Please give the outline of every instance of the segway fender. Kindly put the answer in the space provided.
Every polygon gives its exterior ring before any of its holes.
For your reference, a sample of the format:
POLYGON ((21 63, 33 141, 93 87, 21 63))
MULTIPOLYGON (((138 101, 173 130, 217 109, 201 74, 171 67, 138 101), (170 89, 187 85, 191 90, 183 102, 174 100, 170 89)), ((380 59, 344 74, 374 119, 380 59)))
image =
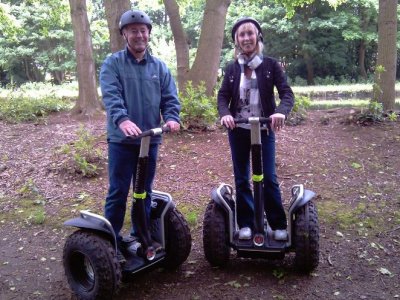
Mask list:
POLYGON ((313 199, 316 195, 316 193, 310 190, 304 189, 304 185, 300 184, 298 185, 293 186, 292 191, 292 200, 290 204, 289 210, 289 214, 292 214, 307 203, 313 199))
POLYGON ((289 221, 288 227, 289 239, 288 237, 287 247, 291 247, 292 245, 293 235, 292 237, 293 231, 293 219, 296 212, 298 210, 309 202, 315 197, 316 193, 310 190, 304 189, 304 187, 301 183, 292 187, 292 198, 290 202, 289 211, 289 215, 290 217, 288 221, 289 221))
POLYGON ((234 202, 232 198, 233 190, 232 186, 222 183, 218 186, 220 187, 214 188, 211 192, 211 198, 226 214, 229 226, 229 235, 230 243, 233 243, 233 235, 235 231, 236 223, 234 202), (224 197, 230 197, 229 198, 224 197))
POLYGON ((79 217, 68 220, 64 222, 64 226, 74 227, 83 229, 87 229, 96 231, 100 231, 110 236, 111 241, 115 247, 117 246, 116 237, 113 230, 112 226, 108 220, 101 216, 90 212, 86 210, 82 210, 79 217))

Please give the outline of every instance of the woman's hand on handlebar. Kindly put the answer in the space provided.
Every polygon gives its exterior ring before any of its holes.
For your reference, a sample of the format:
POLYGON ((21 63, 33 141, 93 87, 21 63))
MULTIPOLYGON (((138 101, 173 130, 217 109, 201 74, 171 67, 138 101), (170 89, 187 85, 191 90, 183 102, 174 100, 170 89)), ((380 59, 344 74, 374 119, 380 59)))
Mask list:
POLYGON ((222 125, 228 128, 229 129, 234 129, 235 127, 235 123, 234 118, 230 115, 226 115, 221 118, 221 125, 222 125))
POLYGON ((178 122, 171 120, 170 120, 166 122, 165 126, 169 127, 171 132, 176 132, 180 130, 180 124, 178 122))
POLYGON ((285 120, 285 115, 284 115, 280 113, 276 113, 270 116, 271 120, 271 128, 274 132, 278 132, 283 128, 285 120))

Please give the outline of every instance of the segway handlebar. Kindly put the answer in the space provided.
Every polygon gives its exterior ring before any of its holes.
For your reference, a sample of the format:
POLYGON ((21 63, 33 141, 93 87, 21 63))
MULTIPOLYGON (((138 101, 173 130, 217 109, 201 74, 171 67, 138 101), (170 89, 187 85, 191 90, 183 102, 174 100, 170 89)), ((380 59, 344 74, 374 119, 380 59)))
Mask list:
POLYGON ((130 137, 134 139, 140 138, 148 136, 153 136, 160 135, 164 133, 170 132, 171 131, 170 127, 166 126, 162 126, 164 127, 155 128, 145 131, 140 134, 136 136, 131 135, 130 137))
POLYGON ((258 122, 261 124, 266 124, 271 123, 271 119, 269 116, 268 118, 264 117, 250 117, 246 118, 234 118, 234 122, 237 124, 245 124, 254 122, 258 122))

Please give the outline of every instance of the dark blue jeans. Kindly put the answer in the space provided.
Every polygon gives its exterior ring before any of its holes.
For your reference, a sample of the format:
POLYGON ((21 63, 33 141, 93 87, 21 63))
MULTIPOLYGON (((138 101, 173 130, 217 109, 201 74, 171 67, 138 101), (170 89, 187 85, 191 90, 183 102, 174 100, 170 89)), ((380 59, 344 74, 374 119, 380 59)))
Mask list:
MULTIPOLYGON (((136 175, 136 171, 140 150, 140 145, 109 143, 108 146, 108 161, 109 187, 108 194, 106 198, 105 209, 105 218, 109 220, 118 239, 121 240, 120 232, 123 226, 126 209, 126 204, 131 184, 133 181, 133 189, 135 185, 136 175)), ((146 206, 147 216, 149 219, 150 211, 152 186, 156 170, 156 163, 158 151, 158 144, 150 144, 147 177, 145 184, 145 188, 147 195, 146 200, 146 206)), ((133 209, 131 212, 132 230, 134 234, 135 223, 132 217, 133 215, 133 209)))
MULTIPOLYGON (((247 227, 254 228, 254 201, 250 183, 250 161, 251 141, 250 130, 238 127, 228 133, 231 150, 235 180, 237 207, 237 220, 239 228, 247 227)), ((286 229, 287 226, 286 215, 282 204, 281 193, 277 179, 275 164, 275 134, 270 129, 268 134, 266 130, 261 132, 263 176, 264 174, 263 184, 264 204, 266 216, 270 226, 273 230, 280 229, 286 229)))

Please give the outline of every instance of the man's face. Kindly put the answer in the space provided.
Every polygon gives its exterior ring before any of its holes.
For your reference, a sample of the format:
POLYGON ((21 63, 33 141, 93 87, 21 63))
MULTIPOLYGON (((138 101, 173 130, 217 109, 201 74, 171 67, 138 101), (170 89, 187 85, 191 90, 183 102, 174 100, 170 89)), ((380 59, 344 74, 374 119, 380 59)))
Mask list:
POLYGON ((148 27, 144 24, 138 23, 133 23, 135 24, 130 24, 124 27, 123 32, 124 35, 126 40, 127 40, 129 49, 134 53, 141 53, 145 51, 148 45, 149 37, 149 31, 148 27))

